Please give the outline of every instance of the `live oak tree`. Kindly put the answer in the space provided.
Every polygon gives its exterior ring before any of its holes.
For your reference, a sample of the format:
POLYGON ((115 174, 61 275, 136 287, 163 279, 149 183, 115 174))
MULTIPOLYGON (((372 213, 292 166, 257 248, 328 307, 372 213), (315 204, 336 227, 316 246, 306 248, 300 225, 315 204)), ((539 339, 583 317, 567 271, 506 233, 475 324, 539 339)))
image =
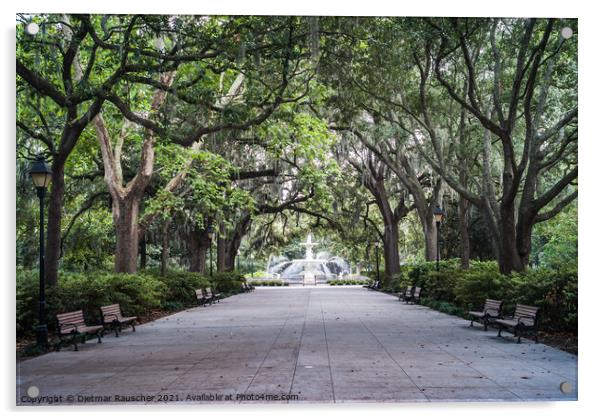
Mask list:
POLYGON ((452 19, 433 23, 437 41, 432 44, 428 40, 424 47, 420 67, 422 96, 419 107, 424 118, 423 133, 427 132, 434 150, 441 150, 443 141, 434 126, 428 120, 429 106, 434 94, 428 85, 434 77, 445 93, 483 127, 481 191, 475 193, 465 188, 438 154, 424 153, 432 167, 443 176, 447 183, 465 198, 485 212, 502 274, 528 267, 534 226, 555 216, 578 196, 574 187, 577 177, 577 110, 575 86, 576 78, 575 54, 576 46, 574 39, 564 39, 560 31, 568 22, 535 19, 503 21, 495 19, 475 21, 452 19), (494 153, 499 153, 501 164, 501 184, 498 191, 495 185, 494 173, 490 163, 495 160, 494 153), (458 86, 458 74, 466 80, 466 96, 458 86), (493 146, 498 141, 499 149, 493 146), (490 76, 484 79, 481 74, 490 76))

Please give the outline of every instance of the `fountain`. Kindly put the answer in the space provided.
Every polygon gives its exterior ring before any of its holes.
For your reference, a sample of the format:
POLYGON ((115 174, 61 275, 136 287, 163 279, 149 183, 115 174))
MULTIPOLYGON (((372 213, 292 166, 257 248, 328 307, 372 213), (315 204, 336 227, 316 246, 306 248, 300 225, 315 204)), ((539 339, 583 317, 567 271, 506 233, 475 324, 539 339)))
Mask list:
POLYGON ((305 248, 305 257, 302 259, 297 259, 289 260, 285 257, 270 258, 268 262, 267 272, 273 276, 278 276, 292 284, 313 285, 326 283, 328 280, 340 278, 350 274, 350 268, 348 263, 343 259, 337 256, 332 257, 326 252, 321 252, 314 255, 313 248, 320 244, 317 242, 313 242, 311 233, 309 233, 305 242, 301 243, 305 248))

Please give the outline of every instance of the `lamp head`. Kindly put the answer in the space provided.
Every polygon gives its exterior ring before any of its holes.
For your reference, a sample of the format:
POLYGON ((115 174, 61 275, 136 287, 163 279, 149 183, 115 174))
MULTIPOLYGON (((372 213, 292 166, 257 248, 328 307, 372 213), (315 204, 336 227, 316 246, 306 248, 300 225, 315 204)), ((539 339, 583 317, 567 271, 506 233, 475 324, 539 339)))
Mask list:
POLYGON ((445 212, 443 211, 439 205, 438 204, 433 212, 434 218, 435 216, 435 221, 438 223, 442 222, 445 216, 445 212))
POLYGON ((36 159, 32 164, 30 168, 29 173, 36 188, 40 188, 45 189, 49 184, 51 179, 52 173, 43 156, 44 155, 39 155, 36 159))

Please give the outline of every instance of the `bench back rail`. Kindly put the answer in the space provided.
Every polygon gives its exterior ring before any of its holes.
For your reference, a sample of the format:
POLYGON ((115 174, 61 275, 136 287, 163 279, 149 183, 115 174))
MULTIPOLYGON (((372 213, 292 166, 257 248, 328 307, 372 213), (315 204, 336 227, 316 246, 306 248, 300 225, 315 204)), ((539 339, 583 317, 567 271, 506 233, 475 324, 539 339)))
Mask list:
POLYGON ((59 326, 60 334, 67 334, 75 330, 79 327, 85 327, 85 322, 83 312, 83 310, 76 311, 67 313, 57 314, 57 318, 59 326))
POLYGON ((121 311, 120 304, 113 304, 111 305, 103 306, 101 307, 101 311, 104 323, 105 322, 109 322, 123 318, 122 312, 121 311))
POLYGON ((490 299, 486 299, 485 304, 483 309, 483 313, 490 316, 494 317, 498 317, 500 314, 502 303, 502 301, 498 300, 490 299))
POLYGON ((539 312, 539 308, 537 307, 520 304, 517 304, 514 312, 513 319, 525 325, 534 325, 537 319, 539 312))

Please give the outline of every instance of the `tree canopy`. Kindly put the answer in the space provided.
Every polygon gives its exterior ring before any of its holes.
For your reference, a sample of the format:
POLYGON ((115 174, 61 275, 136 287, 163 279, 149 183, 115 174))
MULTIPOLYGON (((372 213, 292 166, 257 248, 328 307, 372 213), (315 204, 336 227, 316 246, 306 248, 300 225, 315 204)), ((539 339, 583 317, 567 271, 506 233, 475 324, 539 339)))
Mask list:
POLYGON ((17 15, 17 264, 30 268, 37 264, 37 237, 31 233, 39 212, 27 173, 31 159, 42 154, 51 164, 53 174, 48 201, 46 273, 48 284, 57 284, 59 268, 82 271, 100 268, 132 273, 149 265, 176 265, 198 272, 206 271, 211 243, 217 243, 216 270, 234 271, 237 255, 246 271, 259 271, 272 253, 294 252, 298 240, 310 230, 334 251, 361 269, 371 268, 376 244, 382 249, 386 277, 394 278, 405 261, 435 259, 439 245, 434 211, 438 205, 447 213, 440 232, 443 258, 461 258, 464 267, 472 260, 496 259, 501 273, 524 270, 531 265, 554 266, 560 259, 576 259, 578 107, 577 88, 577 21, 573 19, 240 16, 56 15, 17 15), (23 26, 33 21, 41 28, 35 36, 25 33, 23 26))

